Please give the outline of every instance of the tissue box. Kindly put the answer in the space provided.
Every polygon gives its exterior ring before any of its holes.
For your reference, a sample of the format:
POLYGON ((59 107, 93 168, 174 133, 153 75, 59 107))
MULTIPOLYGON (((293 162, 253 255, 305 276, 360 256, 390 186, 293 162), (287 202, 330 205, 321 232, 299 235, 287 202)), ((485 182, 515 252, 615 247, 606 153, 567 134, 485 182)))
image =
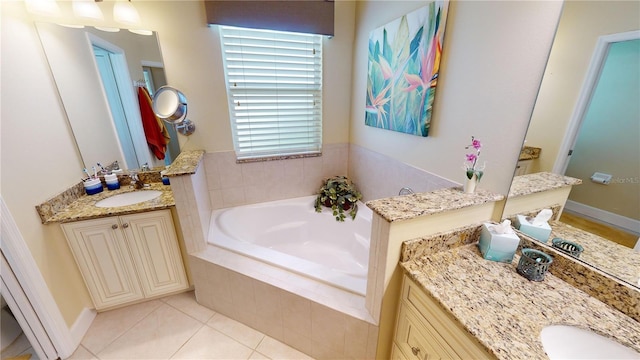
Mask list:
POLYGON ((551 233, 551 228, 547 221, 540 226, 534 225, 527 220, 526 216, 522 215, 517 215, 516 222, 515 224, 517 229, 526 234, 541 242, 546 243, 551 233))
POLYGON ((480 239, 478 245, 484 259, 490 260, 498 262, 510 263, 512 260, 519 244, 520 238, 513 232, 505 234, 497 234, 493 229, 494 224, 484 223, 481 230, 480 239))

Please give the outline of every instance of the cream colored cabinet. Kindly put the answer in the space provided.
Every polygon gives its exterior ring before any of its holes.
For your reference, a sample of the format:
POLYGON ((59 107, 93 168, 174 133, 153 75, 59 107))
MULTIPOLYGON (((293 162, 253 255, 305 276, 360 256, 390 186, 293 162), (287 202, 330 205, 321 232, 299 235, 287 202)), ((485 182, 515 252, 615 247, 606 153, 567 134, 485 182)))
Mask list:
POLYGON ((514 176, 517 176, 529 174, 532 161, 533 160, 521 160, 517 162, 517 164, 514 176))
POLYGON ((189 287, 170 210, 157 211, 89 220, 62 224, 62 227, 95 305, 98 311, 145 299, 176 292, 189 287))
POLYGON ((429 296, 422 291, 418 285, 405 275, 403 281, 402 294, 396 324, 392 354, 392 358, 405 360, 422 359, 493 359, 494 357, 488 353, 482 345, 474 338, 453 318, 448 314, 429 296))

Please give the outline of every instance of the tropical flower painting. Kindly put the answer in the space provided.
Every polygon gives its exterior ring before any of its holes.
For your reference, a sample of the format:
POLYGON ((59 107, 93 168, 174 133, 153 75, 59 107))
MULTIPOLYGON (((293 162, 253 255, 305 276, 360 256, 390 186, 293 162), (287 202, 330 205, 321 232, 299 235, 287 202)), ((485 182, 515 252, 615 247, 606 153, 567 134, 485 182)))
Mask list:
POLYGON ((365 120, 365 125, 426 137, 429 132, 432 109, 437 82, 448 7, 448 1, 435 1, 375 30, 369 36, 368 75, 365 120))

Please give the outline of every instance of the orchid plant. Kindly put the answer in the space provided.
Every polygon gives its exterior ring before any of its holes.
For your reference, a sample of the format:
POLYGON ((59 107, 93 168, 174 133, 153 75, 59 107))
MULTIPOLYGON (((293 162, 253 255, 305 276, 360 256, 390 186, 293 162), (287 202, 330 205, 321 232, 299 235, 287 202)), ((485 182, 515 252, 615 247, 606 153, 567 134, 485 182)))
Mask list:
POLYGON ((486 165, 478 166, 478 161, 481 151, 482 145, 480 141, 476 139, 472 135, 472 143, 464 148, 467 149, 472 149, 476 152, 473 152, 466 154, 466 161, 464 165, 464 169, 466 170, 466 175, 468 179, 472 179, 474 174, 479 182, 482 177, 485 166, 486 165))

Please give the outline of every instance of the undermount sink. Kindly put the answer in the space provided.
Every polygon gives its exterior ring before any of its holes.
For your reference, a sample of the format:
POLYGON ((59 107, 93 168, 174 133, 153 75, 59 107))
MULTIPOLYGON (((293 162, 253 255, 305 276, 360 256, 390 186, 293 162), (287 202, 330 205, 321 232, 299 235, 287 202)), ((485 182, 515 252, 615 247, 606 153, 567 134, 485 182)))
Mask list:
POLYGON ((161 191, 153 190, 146 190, 144 191, 136 191, 125 193, 120 194, 109 197, 99 201, 94 205, 97 207, 105 208, 108 207, 118 207, 127 206, 151 200, 159 197, 162 193, 161 191))
POLYGON ((588 330, 573 326, 559 325, 553 325, 543 328, 540 335, 544 349, 550 359, 640 359, 640 353, 613 340, 588 330))

